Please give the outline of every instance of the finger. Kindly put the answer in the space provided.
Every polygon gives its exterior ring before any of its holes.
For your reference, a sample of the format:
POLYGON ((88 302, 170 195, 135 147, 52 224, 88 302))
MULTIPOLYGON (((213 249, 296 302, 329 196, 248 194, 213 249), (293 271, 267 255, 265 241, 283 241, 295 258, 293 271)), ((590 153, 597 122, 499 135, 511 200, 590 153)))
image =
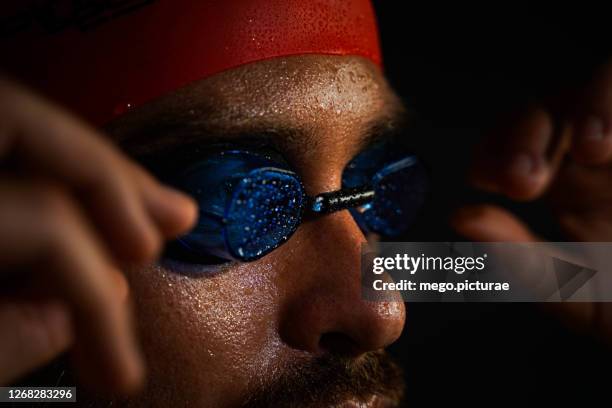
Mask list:
POLYGON ((473 241, 490 242, 528 242, 539 241, 537 238, 524 223, 511 213, 501 207, 489 205, 472 205, 460 209, 454 213, 451 219, 451 224, 458 234, 473 241))
POLYGON ((0 325, 3 329, 0 339, 0 384, 7 385, 36 368, 47 363, 62 352, 66 351, 73 341, 73 330, 68 309, 64 304, 56 301, 43 303, 0 303, 0 325))
POLYGON ((584 93, 582 100, 578 101, 575 115, 574 128, 574 136, 572 146, 572 154, 577 161, 584 164, 601 164, 612 160, 612 62, 603 66, 595 75, 593 80, 584 93))
POLYGON ((111 278, 117 294, 119 300, 123 302, 127 301, 130 295, 130 290, 129 285, 126 278, 124 274, 117 270, 111 270, 111 278))
POLYGON ((128 304, 121 299, 121 290, 117 285, 117 271, 107 256, 94 231, 75 204, 60 189, 15 185, 4 182, 0 187, 0 233, 12 239, 0 241, 0 264, 4 267, 12 265, 28 265, 36 271, 45 270, 41 278, 66 300, 72 311, 79 345, 88 349, 89 358, 79 368, 91 385, 103 384, 121 391, 129 391, 138 386, 142 379, 143 366, 139 352, 136 346, 131 324, 128 304))
POLYGON ((517 200, 529 200, 538 197, 549 184, 554 169, 548 160, 547 155, 553 136, 553 127, 551 117, 541 109, 533 109, 520 117, 503 132, 489 139, 476 150, 474 163, 470 172, 470 179, 477 186, 492 192, 500 193, 517 200))
MULTIPOLYGON (((482 242, 541 242, 542 240, 529 230, 526 224, 506 210, 496 206, 486 205, 474 205, 460 209, 452 216, 451 223, 457 233, 470 240, 482 242)), ((590 303, 570 302, 566 303, 543 303, 543 307, 551 312, 575 330, 584 330, 591 326, 593 320, 594 304, 590 303)), ((523 285, 530 288, 537 287, 540 282, 537 274, 533 275, 527 270, 520 278, 523 285)))
POLYGON ((197 206, 195 200, 188 196, 173 189, 160 184, 147 172, 136 164, 131 164, 130 170, 136 180, 136 183, 139 187, 139 191, 143 198, 144 204, 148 211, 155 219, 159 229, 165 238, 173 238, 188 231, 195 223, 197 219, 197 206))
MULTIPOLYGON (((3 124, 0 134, 0 157, 10 155, 17 162, 71 186, 85 201, 97 226, 116 255, 122 259, 143 262, 153 260, 161 248, 162 238, 156 224, 156 217, 147 213, 147 209, 138 190, 158 189, 149 195, 165 202, 159 207, 167 209, 179 200, 172 199, 180 193, 168 194, 155 184, 137 187, 133 178, 127 176, 125 172, 130 163, 105 137, 67 114, 12 84, 0 81, 0 111, 3 117, 3 124)), ((163 222, 167 224, 167 219, 182 211, 166 211, 163 222)))

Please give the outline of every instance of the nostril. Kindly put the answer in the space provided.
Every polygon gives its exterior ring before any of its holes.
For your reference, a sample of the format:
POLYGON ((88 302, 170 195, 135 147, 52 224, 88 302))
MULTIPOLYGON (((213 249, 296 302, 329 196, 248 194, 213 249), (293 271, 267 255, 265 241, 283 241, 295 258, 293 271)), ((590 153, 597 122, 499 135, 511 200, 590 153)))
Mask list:
POLYGON ((321 350, 333 354, 343 356, 348 356, 352 357, 361 354, 363 351, 355 341, 345 334, 336 332, 330 332, 322 335, 320 339, 319 344, 321 350))

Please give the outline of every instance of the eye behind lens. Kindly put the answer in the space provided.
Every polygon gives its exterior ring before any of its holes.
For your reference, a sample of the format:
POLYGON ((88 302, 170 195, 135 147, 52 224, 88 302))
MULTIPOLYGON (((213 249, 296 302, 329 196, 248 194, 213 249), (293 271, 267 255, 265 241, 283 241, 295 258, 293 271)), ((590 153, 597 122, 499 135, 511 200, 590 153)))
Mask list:
POLYGON ((407 231, 410 226, 415 220, 426 199, 428 188, 428 177, 425 169, 416 156, 402 152, 398 149, 382 144, 373 147, 357 155, 346 167, 343 173, 343 188, 357 188, 361 185, 370 184, 374 187, 375 194, 373 200, 369 203, 351 211, 351 213, 358 224, 364 231, 377 233, 387 237, 397 236, 407 231))
POLYGON ((287 240, 295 231, 301 222, 304 207, 305 195, 302 185, 295 173, 277 168, 261 168, 252 171, 236 188, 230 204, 227 208, 226 216, 227 224, 224 230, 224 234, 228 248, 237 259, 248 261, 260 258, 276 248, 287 240))
POLYGON ((414 222, 425 201, 428 189, 428 182, 425 170, 419 161, 413 156, 408 156, 407 158, 387 166, 375 175, 374 180, 375 197, 370 210, 363 213, 365 222, 371 231, 390 237, 399 235, 407 231, 414 222))

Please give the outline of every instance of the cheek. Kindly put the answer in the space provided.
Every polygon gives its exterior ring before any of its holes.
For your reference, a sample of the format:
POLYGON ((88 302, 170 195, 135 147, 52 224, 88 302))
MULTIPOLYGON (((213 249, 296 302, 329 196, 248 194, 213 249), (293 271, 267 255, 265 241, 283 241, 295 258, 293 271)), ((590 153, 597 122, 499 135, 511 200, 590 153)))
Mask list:
POLYGON ((250 386, 252 381, 275 371, 282 350, 276 329, 277 303, 279 298, 274 273, 275 267, 262 261, 255 263, 233 267, 213 277, 193 278, 173 273, 161 267, 156 267, 130 272, 131 295, 135 304, 141 339, 148 360, 150 385, 168 394, 168 399, 176 401, 177 395, 186 401, 214 401, 216 395, 225 404, 229 403, 228 396, 233 395, 239 399, 250 386))

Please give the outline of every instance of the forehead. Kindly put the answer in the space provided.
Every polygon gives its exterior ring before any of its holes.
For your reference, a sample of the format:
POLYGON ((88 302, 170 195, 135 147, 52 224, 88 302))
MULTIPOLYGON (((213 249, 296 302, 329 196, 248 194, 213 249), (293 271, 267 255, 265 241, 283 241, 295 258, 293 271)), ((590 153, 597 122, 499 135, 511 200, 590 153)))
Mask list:
POLYGON ((201 95, 208 93, 216 103, 225 123, 230 119, 235 126, 272 121, 295 127, 306 126, 315 127, 319 124, 326 127, 331 123, 339 122, 345 124, 359 118, 376 116, 383 108, 394 105, 389 103, 392 93, 386 88, 386 84, 378 68, 369 61, 358 57, 302 56, 266 61, 249 65, 217 77, 205 83, 198 89, 192 89, 201 95))
POLYGON ((337 141, 349 135, 363 133, 369 127, 383 123, 391 126, 401 111, 401 104, 390 89, 379 68, 368 60, 360 57, 309 55, 303 55, 262 61, 242 66, 194 83, 173 93, 132 111, 112 123, 109 128, 117 139, 137 152, 158 147, 172 135, 164 135, 165 129, 180 130, 183 140, 211 135, 226 134, 229 139, 234 134, 257 131, 274 132, 284 129, 301 136, 302 143, 312 142, 311 138, 319 139, 323 136, 332 134, 337 141))

